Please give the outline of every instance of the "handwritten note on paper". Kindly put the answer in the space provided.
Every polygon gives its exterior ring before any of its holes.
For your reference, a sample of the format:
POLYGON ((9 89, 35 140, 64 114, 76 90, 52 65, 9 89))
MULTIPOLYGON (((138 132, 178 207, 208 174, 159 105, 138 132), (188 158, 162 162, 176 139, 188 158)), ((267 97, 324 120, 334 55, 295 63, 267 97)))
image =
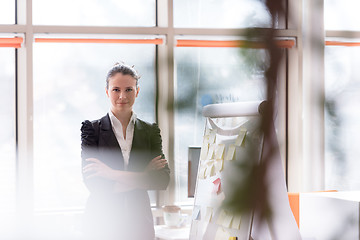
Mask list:
POLYGON ((240 229, 241 221, 241 216, 239 215, 235 216, 234 216, 232 221, 232 225, 231 228, 239 230, 240 229))
POLYGON ((209 207, 207 207, 205 219, 205 222, 209 223, 210 221, 211 223, 213 212, 213 208, 209 207))
POLYGON ((215 159, 223 159, 224 152, 225 148, 225 144, 219 144, 216 146, 215 153, 215 159))
POLYGON ((243 145, 244 140, 246 136, 247 131, 246 128, 240 128, 240 131, 238 136, 235 142, 236 147, 237 146, 239 146, 243 145))
POLYGON ((221 227, 219 227, 217 231, 215 236, 215 240, 228 240, 230 236, 230 233, 226 231, 226 230, 221 227))
POLYGON ((229 145, 228 149, 227 150, 226 157, 225 155, 225 160, 226 160, 230 161, 234 159, 234 158, 236 147, 235 145, 229 145))

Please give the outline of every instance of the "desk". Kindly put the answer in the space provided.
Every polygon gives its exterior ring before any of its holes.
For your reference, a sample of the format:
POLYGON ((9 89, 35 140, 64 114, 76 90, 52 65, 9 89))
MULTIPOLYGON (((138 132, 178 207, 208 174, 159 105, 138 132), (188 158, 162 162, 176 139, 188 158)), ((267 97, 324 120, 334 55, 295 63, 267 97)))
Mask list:
POLYGON ((155 236, 157 240, 187 240, 189 239, 190 229, 190 225, 184 227, 178 228, 172 228, 168 227, 165 225, 155 225, 155 236))

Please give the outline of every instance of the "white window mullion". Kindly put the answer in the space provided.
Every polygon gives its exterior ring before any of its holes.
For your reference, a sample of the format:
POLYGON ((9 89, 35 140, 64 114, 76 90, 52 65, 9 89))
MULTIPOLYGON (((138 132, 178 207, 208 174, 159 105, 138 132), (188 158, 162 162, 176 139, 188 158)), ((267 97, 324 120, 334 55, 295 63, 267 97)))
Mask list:
POLYGON ((17 160, 17 209, 19 214, 17 219, 19 220, 20 227, 29 226, 33 213, 33 83, 33 40, 32 17, 32 0, 18 0, 17 8, 18 24, 25 25, 25 41, 23 47, 17 50, 17 112, 17 147, 18 151, 17 160))

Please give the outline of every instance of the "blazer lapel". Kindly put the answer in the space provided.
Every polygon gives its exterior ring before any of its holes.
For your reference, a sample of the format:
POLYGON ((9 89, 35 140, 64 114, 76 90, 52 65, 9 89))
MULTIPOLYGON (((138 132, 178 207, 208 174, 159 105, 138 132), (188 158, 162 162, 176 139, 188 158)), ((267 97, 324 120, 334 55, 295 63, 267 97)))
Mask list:
POLYGON ((112 129, 112 127, 110 119, 108 113, 107 115, 101 118, 100 121, 99 145, 99 147, 102 149, 109 160, 112 159, 109 163, 113 167, 118 166, 115 168, 119 169, 123 169, 124 163, 124 161, 120 146, 112 129))
POLYGON ((143 123, 138 119, 136 119, 134 130, 134 134, 133 139, 132 146, 129 159, 129 164, 128 169, 131 170, 142 170, 141 167, 145 162, 147 166, 147 161, 149 161, 149 159, 144 159, 144 157, 149 158, 150 156, 146 153, 150 147, 149 144, 150 141, 148 131, 145 127, 143 123))

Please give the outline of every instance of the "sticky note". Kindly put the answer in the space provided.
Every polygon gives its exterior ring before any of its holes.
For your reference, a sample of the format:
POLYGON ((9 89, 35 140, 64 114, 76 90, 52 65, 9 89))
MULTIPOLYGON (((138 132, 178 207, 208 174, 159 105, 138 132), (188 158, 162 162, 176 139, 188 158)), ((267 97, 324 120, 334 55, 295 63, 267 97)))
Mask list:
POLYGON ((217 179, 213 181, 214 186, 213 187, 212 193, 219 194, 221 189, 221 180, 222 179, 218 178, 217 179))
POLYGON ((216 222, 216 224, 221 225, 222 225, 223 222, 226 216, 226 212, 222 209, 220 213, 216 222))
POLYGON ((214 164, 212 164, 207 168, 208 170, 206 171, 209 171, 209 175, 207 175, 211 177, 215 175, 216 175, 215 167, 214 164))
POLYGON ((229 146, 226 153, 225 160, 229 160, 229 161, 234 159, 234 158, 236 147, 235 145, 229 145, 229 146))
POLYGON ((225 228, 230 228, 232 223, 233 217, 234 216, 230 213, 226 212, 226 215, 223 221, 222 226, 227 227, 225 228))
POLYGON ((217 146, 216 144, 215 153, 215 159, 223 159, 224 152, 225 146, 225 144, 218 144, 217 146))
POLYGON ((211 222, 213 212, 213 208, 209 207, 207 207, 206 213, 205 220, 207 223, 211 222))
POLYGON ((201 148, 200 158, 201 160, 205 160, 207 157, 209 148, 209 144, 206 142, 204 142, 201 148))
POLYGON ((234 215, 232 222, 231 228, 236 229, 240 230, 238 229, 240 229, 241 221, 241 216, 239 215, 235 216, 234 215))
POLYGON ((247 130, 244 128, 240 128, 240 131, 238 136, 235 142, 236 147, 237 146, 239 146, 243 145, 244 140, 246 136, 247 130))
POLYGON ((224 240, 229 239, 230 235, 230 234, 221 227, 219 227, 217 231, 215 236, 215 240, 224 240))
POLYGON ((199 173, 199 178, 201 179, 205 179, 206 173, 206 168, 207 170, 206 165, 202 165, 200 168, 199 173))
POLYGON ((215 143, 216 137, 216 130, 210 130, 209 135, 209 143, 211 144, 215 143))
POLYGON ((201 220, 201 206, 197 205, 195 205, 193 209, 192 219, 195 220, 201 220))
POLYGON ((216 145, 214 144, 210 144, 208 152, 207 157, 206 159, 211 160, 209 159, 213 159, 214 154, 216 145))
POLYGON ((224 160, 220 159, 221 160, 216 160, 214 163, 215 167, 215 171, 217 172, 221 172, 223 169, 224 160))

